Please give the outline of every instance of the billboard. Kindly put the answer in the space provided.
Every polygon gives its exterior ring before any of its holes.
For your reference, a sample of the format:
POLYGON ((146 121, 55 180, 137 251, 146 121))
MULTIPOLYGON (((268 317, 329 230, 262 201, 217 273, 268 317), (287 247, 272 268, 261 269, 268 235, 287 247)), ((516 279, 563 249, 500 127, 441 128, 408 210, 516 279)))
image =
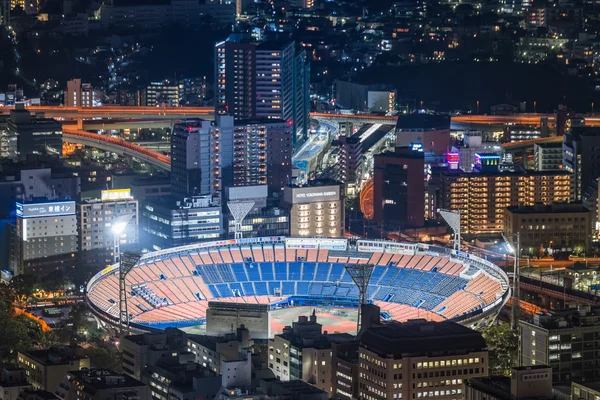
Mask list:
POLYGON ((21 218, 44 217, 56 216, 75 215, 75 201, 63 201, 61 202, 40 203, 30 204, 16 203, 16 215, 21 218))
POLYGON ((112 189, 110 190, 102 190, 101 193, 101 200, 104 201, 116 200, 131 199, 131 190, 129 189, 112 189))
POLYGON ((285 240, 287 249, 317 249, 340 250, 347 250, 347 242, 345 239, 313 238, 286 238, 285 240))

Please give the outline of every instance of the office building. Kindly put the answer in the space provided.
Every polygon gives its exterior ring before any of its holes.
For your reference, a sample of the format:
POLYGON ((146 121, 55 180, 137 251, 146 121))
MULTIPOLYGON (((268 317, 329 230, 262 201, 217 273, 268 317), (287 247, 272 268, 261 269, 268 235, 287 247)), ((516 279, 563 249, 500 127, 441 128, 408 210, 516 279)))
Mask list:
MULTIPOLYGON (((280 207, 267 205, 268 188, 265 184, 260 186, 244 186, 227 188, 227 197, 228 201, 239 202, 253 202, 254 204, 251 209, 242 222, 241 230, 244 237, 289 236, 289 215, 280 207)), ((226 208, 228 238, 235 238, 235 221, 228 208, 226 208)))
POLYGON ((296 147, 307 138, 309 123, 309 68, 304 50, 293 41, 268 41, 258 44, 249 42, 242 34, 231 34, 227 40, 216 44, 215 49, 215 113, 220 114, 230 114, 237 120, 250 119, 267 119, 284 120, 292 126, 292 146, 296 147))
POLYGON ((396 147, 407 147, 413 144, 421 144, 424 152, 438 155, 442 155, 449 151, 450 145, 450 118, 443 116, 424 114, 411 114, 407 115, 399 115, 396 127, 396 147))
POLYGON ((129 189, 132 197, 142 204, 151 197, 164 196, 171 196, 171 181, 168 175, 159 176, 157 173, 152 176, 142 176, 135 174, 113 174, 111 177, 111 189, 129 189))
POLYGON ((573 197, 572 174, 564 171, 544 171, 506 172, 493 171, 480 173, 446 172, 441 174, 441 188, 440 192, 441 208, 461 211, 461 228, 463 233, 472 234, 485 234, 502 232, 505 225, 505 208, 520 205, 532 206, 537 203, 549 204, 572 201, 573 197))
POLYGON ((148 387, 143 383, 129 376, 105 369, 85 369, 87 370, 69 371, 65 374, 64 380, 56 387, 56 393, 59 398, 65 400, 104 400, 109 398, 127 400, 151 400, 150 391, 148 387))
POLYGON ((67 107, 94 107, 102 105, 102 96, 100 92, 93 89, 92 85, 89 83, 82 83, 80 79, 73 79, 68 81, 67 82, 67 89, 64 94, 64 105, 67 107))
POLYGON ((49 200, 76 199, 80 195, 81 178, 73 173, 65 172, 59 172, 58 169, 45 167, 37 168, 25 164, 18 163, 5 166, 0 173, 0 215, 3 219, 15 211, 15 201, 31 203, 38 199, 44 198, 49 200))
POLYGON ((368 111, 388 113, 396 109, 396 102, 397 92, 388 85, 382 84, 366 84, 340 80, 336 80, 336 102, 342 107, 359 111, 368 111))
POLYGON ((312 384, 316 387, 332 395, 332 373, 333 369, 332 352, 332 343, 347 343, 353 341, 354 337, 349 334, 323 334, 322 325, 317 322, 317 318, 314 312, 311 316, 299 316, 297 321, 290 326, 285 327, 282 334, 276 336, 268 342, 269 350, 268 361, 269 367, 280 381, 300 380, 312 384))
POLYGON ((592 236, 592 212, 580 203, 557 203, 549 205, 537 204, 530 206, 514 206, 505 208, 505 224, 504 233, 510 238, 516 233, 520 233, 521 248, 535 254, 539 252, 540 247, 561 250, 569 250, 580 249, 587 253, 591 250, 592 236))
POLYGON ((534 146, 534 170, 539 171, 557 170, 562 168, 563 152, 562 143, 536 143, 534 146))
POLYGON ((65 346, 44 350, 18 351, 18 366, 26 370, 27 381, 31 384, 34 389, 54 392, 69 371, 76 371, 85 368, 90 368, 90 360, 83 354, 83 348, 76 346, 65 346))
POLYGON ((574 178, 575 200, 580 201, 584 193, 590 184, 600 176, 600 128, 594 127, 572 127, 563 137, 563 169, 573 174, 574 178))
POLYGON ((374 156, 374 220, 380 223, 392 224, 404 227, 419 227, 424 225, 425 201, 424 152, 414 151, 408 147, 397 147, 395 152, 386 152, 374 156))
POLYGON ((283 195, 283 206, 290 215, 290 236, 309 237, 343 237, 345 230, 344 207, 344 193, 338 182, 316 180, 305 186, 286 186, 283 195))
POLYGON ((355 340, 354 342, 336 343, 332 343, 332 397, 340 399, 349 399, 358 398, 359 388, 358 384, 360 375, 359 368, 359 342, 355 340))
POLYGON ((233 186, 245 186, 268 185, 270 195, 280 193, 291 178, 292 162, 292 127, 286 122, 282 120, 264 120, 239 120, 235 122, 233 137, 233 177, 227 180, 233 182, 233 186))
POLYGON ((51 118, 40 118, 33 116, 26 110, 22 104, 17 104, 14 109, 10 111, 10 116, 7 123, 7 134, 9 138, 16 138, 16 153, 9 153, 4 156, 16 160, 25 160, 31 155, 40 155, 49 154, 59 157, 62 153, 62 124, 51 118))
POLYGON ((206 195, 212 195, 214 201, 220 201, 224 185, 229 184, 233 160, 233 118, 226 116, 218 116, 215 122, 198 119, 191 119, 179 124, 175 124, 171 139, 171 182, 173 195, 179 197, 206 195), (221 180, 224 174, 226 177, 226 181, 221 180))
POLYGON ((571 399, 575 399, 594 400, 600 396, 600 384, 597 382, 584 382, 571 382, 571 399))
POLYGON ((180 96, 178 84, 167 81, 152 82, 143 89, 141 95, 141 106, 169 106, 174 107, 179 106, 180 96))
POLYGON ((61 201, 59 202, 29 203, 16 203, 16 217, 14 225, 12 225, 9 238, 10 242, 9 264, 14 275, 26 273, 30 274, 43 275, 57 269, 65 270, 75 267, 76 262, 75 257, 78 250, 78 235, 75 201, 61 201))
POLYGON ((505 137, 508 142, 517 142, 529 140, 538 139, 545 137, 548 137, 548 132, 547 128, 537 126, 517 125, 507 125, 505 129, 505 137))
POLYGON ((487 376, 489 359, 486 342, 480 333, 464 326, 450 321, 436 322, 429 322, 423 319, 417 319, 400 324, 395 322, 382 325, 374 325, 365 330, 360 337, 359 354, 359 391, 358 398, 369 399, 407 399, 427 397, 446 400, 463 398, 463 381, 472 378, 487 376))
POLYGON ((2 377, 0 381, 0 400, 16 400, 21 392, 21 391, 30 389, 33 387, 27 382, 26 375, 26 369, 9 365, 3 368, 2 373, 2 377))
POLYGON ((89 265, 94 265, 98 268, 112 264, 115 258, 114 251, 114 243, 115 239, 111 227, 117 220, 126 221, 127 225, 117 240, 121 249, 129 245, 138 243, 139 218, 138 209, 138 201, 132 197, 129 189, 120 189, 116 190, 102 190, 100 198, 85 199, 77 203, 77 214, 79 237, 79 248, 82 262, 89 265))
POLYGON ((519 321, 519 365, 526 366, 549 365, 552 369, 552 384, 564 384, 573 381, 592 381, 600 378, 600 371, 597 367, 599 356, 595 349, 597 339, 600 335, 600 314, 595 310, 590 311, 583 309, 579 311, 572 308, 572 310, 549 312, 542 314, 535 314, 533 322, 519 321))
POLYGON ((555 399, 552 389, 552 369, 545 365, 534 365, 536 366, 518 367, 513 367, 512 372, 510 377, 500 376, 492 376, 468 379, 464 381, 464 400, 551 400, 555 399))
POLYGON ((483 135, 482 131, 466 131, 463 136, 463 146, 455 147, 452 148, 452 152, 458 153, 459 162, 458 167, 465 172, 471 172, 476 160, 475 155, 479 153, 493 153, 501 156, 505 153, 503 147, 497 142, 484 142, 482 135, 483 135))
POLYGON ((140 243, 144 246, 144 250, 154 251, 209 240, 214 240, 219 238, 223 232, 223 224, 222 207, 209 196, 196 196, 179 198, 171 196, 163 196, 149 199, 144 203, 141 213, 141 222, 140 243))
POLYGON ((54 392, 50 392, 42 390, 25 389, 18 395, 18 400, 58 400, 54 392))

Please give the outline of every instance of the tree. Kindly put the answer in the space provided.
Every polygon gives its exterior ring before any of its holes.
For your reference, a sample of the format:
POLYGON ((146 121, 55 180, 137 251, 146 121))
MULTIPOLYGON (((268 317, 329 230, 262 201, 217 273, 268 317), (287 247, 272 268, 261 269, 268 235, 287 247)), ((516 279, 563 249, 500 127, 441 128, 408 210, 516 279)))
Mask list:
POLYGON ((90 347, 85 349, 85 355, 89 357, 92 367, 106 369, 110 369, 116 372, 123 373, 122 365, 122 361, 121 354, 116 348, 106 348, 90 347))
POLYGON ((32 333, 28 327, 27 320, 28 318, 24 316, 12 316, 8 310, 0 310, 0 336, 3 340, 0 340, 0 360, 5 361, 14 361, 17 357, 17 352, 20 351, 30 349, 33 343, 31 339, 30 334, 32 333))
POLYGON ((489 353, 489 375, 502 375, 506 376, 510 375, 512 367, 517 365, 518 349, 518 337, 516 332, 512 330, 509 324, 505 323, 501 323, 498 325, 494 325, 485 329, 482 334, 487 344, 489 353))
POLYGON ((41 284, 42 289, 48 292, 55 292, 60 290, 64 287, 65 279, 64 274, 62 270, 55 270, 47 275, 42 279, 41 284))
POLYGON ((21 274, 16 276, 10 281, 10 285, 16 296, 19 301, 27 301, 33 294, 36 288, 38 281, 37 276, 29 274, 21 274))

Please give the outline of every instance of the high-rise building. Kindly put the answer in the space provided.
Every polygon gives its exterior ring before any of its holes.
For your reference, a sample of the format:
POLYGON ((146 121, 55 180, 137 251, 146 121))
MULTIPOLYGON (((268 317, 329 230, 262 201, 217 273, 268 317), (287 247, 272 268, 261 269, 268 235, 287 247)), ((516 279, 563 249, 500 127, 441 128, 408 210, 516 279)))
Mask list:
POLYGON ((581 200, 584 193, 592 182, 600 176, 600 128, 596 127, 572 127, 563 137, 563 169, 574 174, 575 200, 581 200))
POLYGON ((56 269, 68 269, 76 267, 75 257, 78 250, 78 236, 75 203, 74 201, 62 201, 60 202, 28 203, 16 203, 16 217, 15 224, 11 226, 9 263, 14 275, 25 273, 40 275, 44 275, 56 269))
POLYGON ((179 87, 178 83, 173 83, 166 81, 158 81, 156 82, 152 82, 142 90, 141 101, 141 105, 146 106, 160 106, 165 105, 174 107, 179 105, 180 98, 179 87))
POLYGON ((38 118, 33 116, 26 110, 22 104, 17 104, 14 109, 10 111, 10 115, 7 126, 7 133, 9 138, 16 138, 16 153, 11 153, 3 156, 18 160, 26 160, 29 155, 48 154, 60 156, 62 153, 62 124, 51 118, 38 118))
POLYGON ((440 194, 441 208, 461 211, 461 228, 464 233, 479 234, 500 233, 504 228, 506 207, 522 205, 531 206, 537 203, 550 204, 560 202, 568 202, 573 200, 573 191, 572 174, 565 171, 540 171, 510 172, 489 171, 472 173, 452 172, 442 173, 440 194))
POLYGON ((173 131, 171 139, 171 179, 173 195, 183 197, 205 195, 212 195, 215 201, 219 201, 224 183, 222 179, 222 169, 228 175, 227 170, 231 170, 233 159, 233 118, 226 116, 218 116, 215 122, 198 119, 191 119, 175 125, 173 131))
POLYGON ((339 141, 339 180, 344 183, 355 183, 358 177, 357 175, 361 160, 362 154, 362 143, 359 136, 346 136, 340 134, 339 141))
POLYGON ((344 237, 345 230, 344 209, 344 191, 337 182, 316 180, 305 186, 286 186, 283 195, 283 204, 290 216, 290 237, 344 237))
POLYGON ((537 171, 545 171, 562 169, 563 151, 562 144, 558 143, 536 143, 534 146, 534 169, 537 171))
POLYGON ((100 93, 94 90, 91 84, 87 83, 82 83, 80 79, 73 79, 68 81, 67 82, 67 89, 64 94, 64 103, 66 107, 94 107, 102 105, 102 99, 100 93))
POLYGON ((111 229, 112 224, 118 219, 126 215, 131 215, 123 232, 119 234, 118 240, 121 247, 137 243, 138 239, 139 218, 138 211, 138 201, 132 197, 129 189, 119 189, 115 190, 105 190, 101 192, 101 198, 85 199, 77 203, 77 212, 79 236, 79 247, 82 263, 95 266, 97 268, 112 264, 114 259, 114 234, 111 229))
POLYGON ((309 123, 309 68, 304 50, 293 41, 268 41, 257 44, 248 42, 246 38, 239 34, 232 34, 226 41, 218 43, 215 48, 215 113, 220 114, 230 114, 237 120, 242 119, 264 118, 287 121, 292 127, 292 143, 295 147, 307 138, 309 123))
POLYGON ((462 399, 463 381, 470 378, 487 376, 489 359, 486 342, 480 333, 464 326, 450 321, 438 322, 429 322, 423 319, 372 326, 361 333, 358 358, 359 366, 358 398, 367 399, 412 399, 412 394, 417 398, 432 398, 444 400, 462 399))
POLYGON ((600 314, 595 310, 591 312, 584 310, 571 309, 563 311, 535 315, 533 322, 519 321, 519 364, 523 366, 548 365, 552 368, 552 382, 556 384, 569 383, 573 381, 592 381, 600 378, 600 371, 597 367, 600 357, 597 351, 597 339, 600 335, 600 314))
POLYGON ((424 225, 425 203, 424 152, 414 151, 408 147, 397 147, 395 152, 386 152, 374 156, 374 220, 380 223, 398 224, 402 227, 419 227, 424 225))

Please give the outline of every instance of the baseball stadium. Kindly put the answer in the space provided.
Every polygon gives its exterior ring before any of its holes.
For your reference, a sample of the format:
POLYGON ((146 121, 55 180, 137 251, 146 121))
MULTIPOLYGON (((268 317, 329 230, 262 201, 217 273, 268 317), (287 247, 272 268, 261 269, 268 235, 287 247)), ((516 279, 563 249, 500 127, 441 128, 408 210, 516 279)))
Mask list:
MULTIPOLYGON (((261 305, 273 311, 273 332, 280 331, 281 326, 290 325, 300 312, 306 315, 306 308, 328 311, 331 318, 319 321, 331 332, 356 330, 356 312, 359 302, 359 291, 345 267, 350 264, 373 264, 365 302, 380 306, 382 320, 405 321, 409 319, 422 318, 433 321, 450 320, 469 326, 477 326, 493 320, 510 296, 509 279, 499 267, 483 259, 466 253, 432 245, 368 240, 265 237, 216 241, 185 246, 145 254, 126 275, 127 309, 131 328, 142 331, 170 327, 191 327, 205 324, 209 302, 261 305), (286 310, 289 321, 277 316, 277 310, 286 310)), ((96 315, 105 322, 115 325, 119 323, 119 265, 114 265, 101 271, 90 280, 87 287, 87 300, 96 315)))

